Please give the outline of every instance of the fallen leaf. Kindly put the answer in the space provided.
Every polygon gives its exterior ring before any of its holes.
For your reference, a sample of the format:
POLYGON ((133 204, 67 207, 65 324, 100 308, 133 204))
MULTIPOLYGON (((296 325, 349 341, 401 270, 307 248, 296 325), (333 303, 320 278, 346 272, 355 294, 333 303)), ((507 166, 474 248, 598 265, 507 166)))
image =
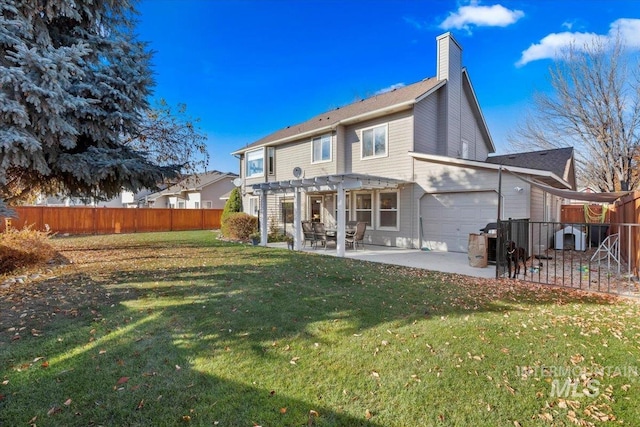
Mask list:
POLYGON ((44 361, 41 365, 42 368, 47 368, 49 367, 49 363, 48 361, 44 361))
POLYGON ((55 414, 61 412, 62 409, 55 406, 48 410, 47 415, 50 416, 55 414))
POLYGON ((116 385, 120 385, 128 382, 129 381, 129 377, 122 377, 117 381, 116 385))
POLYGON ((372 418, 373 416, 371 412, 367 409, 365 412, 365 418, 368 420, 372 418))
POLYGON ((281 409, 280 407, 280 412, 281 414, 285 414, 287 412, 287 408, 286 407, 282 407, 281 409))
POLYGON ((72 399, 70 398, 68 399, 64 402, 65 407, 66 406, 67 406, 71 405, 72 401, 72 399))
POLYGON ((142 399, 138 404, 136 408, 136 410, 141 410, 144 406, 144 399, 142 399))

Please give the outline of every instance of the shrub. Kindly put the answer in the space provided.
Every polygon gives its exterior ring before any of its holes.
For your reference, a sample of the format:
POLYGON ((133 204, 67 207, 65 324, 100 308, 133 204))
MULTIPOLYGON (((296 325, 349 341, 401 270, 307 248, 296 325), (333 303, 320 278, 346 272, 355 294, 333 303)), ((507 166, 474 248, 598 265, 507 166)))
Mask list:
POLYGON ((50 236, 49 232, 44 232, 30 229, 32 227, 26 227, 21 230, 10 229, 0 235, 0 274, 5 274, 10 272, 42 263, 51 259, 55 251, 49 243, 50 236))
POLYGON ((256 232, 258 228, 258 218, 244 213, 235 213, 230 215, 227 219, 225 227, 228 234, 224 236, 232 239, 245 241, 249 240, 251 234, 256 232))
POLYGON ((229 230, 227 230, 227 221, 232 214, 242 212, 243 209, 242 204, 242 199, 240 191, 238 187, 235 187, 231 192, 229 198, 226 202, 224 208, 221 218, 221 231, 222 235, 229 238, 234 238, 229 234, 229 230))

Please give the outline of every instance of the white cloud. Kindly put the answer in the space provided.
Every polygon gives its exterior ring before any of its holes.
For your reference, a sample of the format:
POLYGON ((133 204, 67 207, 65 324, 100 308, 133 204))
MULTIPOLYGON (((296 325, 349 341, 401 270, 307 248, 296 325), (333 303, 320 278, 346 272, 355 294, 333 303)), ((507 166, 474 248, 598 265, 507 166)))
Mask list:
POLYGON ((640 49, 640 39, 638 36, 640 33, 640 19, 633 19, 623 18, 615 21, 610 25, 609 38, 614 39, 619 34, 627 47, 633 49, 640 49))
POLYGON ((615 20, 611 25, 608 33, 604 35, 599 35, 594 33, 572 32, 551 33, 522 52, 520 60, 515 65, 521 67, 532 61, 543 59, 553 59, 558 58, 564 50, 573 44, 576 49, 582 49, 599 38, 602 43, 613 43, 619 35, 627 48, 636 49, 640 49, 640 40, 637 36, 640 32, 640 19, 624 19, 615 20))
POLYGON ((376 92, 375 91, 375 95, 378 95, 395 90, 396 89, 404 87, 406 85, 403 83, 397 83, 395 84, 394 84, 385 88, 381 89, 376 92))
POLYGON ((506 8, 499 4, 488 6, 480 6, 475 0, 469 5, 459 7, 456 12, 451 12, 447 18, 441 23, 439 27, 446 30, 451 29, 464 29, 470 32, 471 26, 477 26, 504 27, 514 23, 524 16, 524 12, 520 10, 511 10, 506 8))

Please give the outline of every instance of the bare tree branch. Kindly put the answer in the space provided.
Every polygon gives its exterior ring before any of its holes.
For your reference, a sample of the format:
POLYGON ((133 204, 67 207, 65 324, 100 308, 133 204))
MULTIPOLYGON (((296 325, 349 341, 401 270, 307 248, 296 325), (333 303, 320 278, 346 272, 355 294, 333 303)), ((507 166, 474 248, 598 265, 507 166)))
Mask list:
POLYGON ((559 60, 549 70, 552 94, 539 93, 534 96, 532 109, 509 137, 510 144, 517 149, 533 147, 543 149, 571 146, 575 148, 578 179, 582 185, 592 186, 603 191, 615 191, 639 188, 640 181, 637 171, 640 149, 640 79, 637 59, 633 63, 621 40, 618 36, 613 44, 596 38, 589 44, 580 49, 570 46, 559 60))

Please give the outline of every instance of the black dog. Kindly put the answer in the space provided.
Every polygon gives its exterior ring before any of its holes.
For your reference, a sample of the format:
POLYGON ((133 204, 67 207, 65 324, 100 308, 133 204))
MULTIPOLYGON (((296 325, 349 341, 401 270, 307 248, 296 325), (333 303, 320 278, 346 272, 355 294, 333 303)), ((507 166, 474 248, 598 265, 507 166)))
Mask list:
POLYGON ((508 266, 508 277, 512 278, 511 277, 511 264, 514 264, 513 274, 513 278, 516 278, 516 275, 520 273, 520 266, 519 261, 522 260, 524 267, 524 276, 526 276, 526 272, 527 268, 526 263, 526 252, 524 248, 520 247, 513 241, 506 241, 506 258, 508 266))

